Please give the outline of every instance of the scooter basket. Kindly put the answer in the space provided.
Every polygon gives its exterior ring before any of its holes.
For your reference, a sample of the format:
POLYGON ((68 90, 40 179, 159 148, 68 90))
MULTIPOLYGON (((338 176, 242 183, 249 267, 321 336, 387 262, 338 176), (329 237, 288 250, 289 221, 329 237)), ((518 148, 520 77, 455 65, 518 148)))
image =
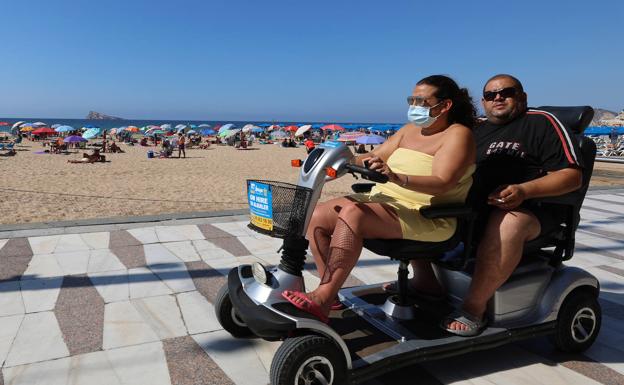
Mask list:
POLYGON ((251 223, 247 226, 260 233, 277 238, 285 238, 289 236, 302 235, 306 215, 312 194, 312 189, 284 182, 257 180, 247 180, 247 189, 251 223))

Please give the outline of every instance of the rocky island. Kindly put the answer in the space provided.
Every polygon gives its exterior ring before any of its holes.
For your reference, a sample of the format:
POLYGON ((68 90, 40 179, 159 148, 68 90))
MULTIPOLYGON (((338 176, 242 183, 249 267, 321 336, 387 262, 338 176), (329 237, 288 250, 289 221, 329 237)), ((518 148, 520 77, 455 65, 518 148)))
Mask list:
POLYGON ((88 115, 87 115, 86 119, 91 120, 124 120, 123 118, 112 116, 97 112, 93 111, 89 111, 88 115))

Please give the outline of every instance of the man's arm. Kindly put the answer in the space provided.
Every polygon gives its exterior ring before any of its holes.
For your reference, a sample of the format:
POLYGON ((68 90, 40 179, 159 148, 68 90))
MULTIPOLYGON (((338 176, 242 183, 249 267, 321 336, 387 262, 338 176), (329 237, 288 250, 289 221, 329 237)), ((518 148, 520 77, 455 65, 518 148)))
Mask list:
POLYGON ((509 185, 498 191, 491 194, 488 198, 488 203, 498 207, 502 209, 509 210, 516 208, 525 200, 535 198, 557 196, 576 190, 581 187, 582 181, 582 173, 580 169, 574 168, 567 168, 551 172, 544 176, 521 184, 509 185))

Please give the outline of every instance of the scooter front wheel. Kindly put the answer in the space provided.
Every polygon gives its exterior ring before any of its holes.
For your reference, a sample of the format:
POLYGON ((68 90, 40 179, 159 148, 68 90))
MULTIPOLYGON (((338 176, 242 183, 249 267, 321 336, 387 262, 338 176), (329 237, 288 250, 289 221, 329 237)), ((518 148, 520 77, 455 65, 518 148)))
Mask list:
POLYGON ((342 353, 334 342, 329 338, 317 335, 305 335, 286 339, 278 349, 273 359, 270 372, 271 385, 342 385, 346 383, 347 375, 345 361, 342 353))
POLYGON ((234 337, 241 338, 249 337, 253 336, 253 332, 249 329, 237 313, 233 305, 229 296, 229 291, 227 281, 218 292, 215 303, 215 311, 217 319, 221 326, 234 337))

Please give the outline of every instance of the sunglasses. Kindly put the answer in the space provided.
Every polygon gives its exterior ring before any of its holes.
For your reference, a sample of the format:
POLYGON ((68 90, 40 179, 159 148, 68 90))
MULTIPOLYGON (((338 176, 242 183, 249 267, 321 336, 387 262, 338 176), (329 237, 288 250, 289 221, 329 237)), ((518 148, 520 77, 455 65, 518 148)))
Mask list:
POLYGON ((505 88, 493 91, 484 91, 483 94, 483 99, 487 101, 491 101, 495 100, 497 95, 499 95, 504 99, 516 96, 518 92, 516 88, 514 87, 509 87, 505 88))
MULTIPOLYGON (((426 98, 415 96, 408 96, 407 98, 407 102, 409 106, 423 106, 428 107, 426 106, 434 107, 429 105, 426 98)), ((436 105, 439 104, 438 102, 436 105)))

